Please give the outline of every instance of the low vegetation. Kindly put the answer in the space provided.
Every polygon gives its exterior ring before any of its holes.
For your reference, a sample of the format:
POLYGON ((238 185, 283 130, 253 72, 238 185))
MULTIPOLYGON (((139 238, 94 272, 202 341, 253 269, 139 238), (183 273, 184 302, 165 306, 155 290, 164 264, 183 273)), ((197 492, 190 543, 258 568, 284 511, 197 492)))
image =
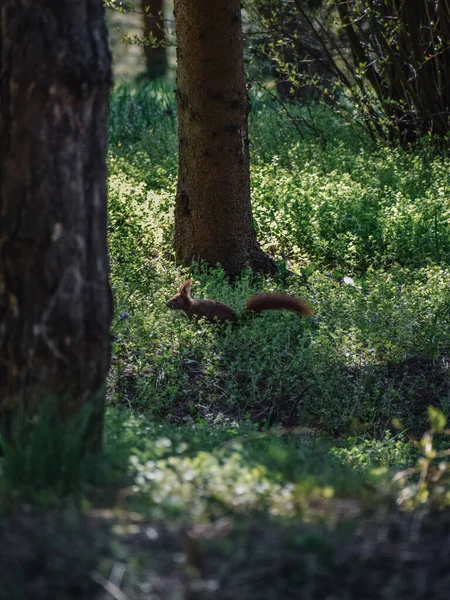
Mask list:
POLYGON ((262 247, 279 260, 279 278, 263 280, 249 271, 231 285, 219 268, 209 271, 195 264, 190 273, 195 279, 194 295, 222 300, 241 313, 247 298, 256 291, 280 289, 303 296, 312 304, 316 318, 303 320, 290 313, 267 313, 220 331, 204 324, 195 325, 166 308, 165 303, 188 273, 173 265, 171 247, 173 197, 176 174, 175 106, 165 90, 140 90, 133 94, 121 89, 112 100, 110 172, 110 230, 113 283, 117 305, 116 342, 111 385, 112 401, 178 422, 203 419, 209 423, 249 420, 258 424, 311 425, 332 434, 366 430, 381 433, 395 416, 408 428, 419 429, 423 426, 426 407, 431 404, 447 412, 449 393, 447 365, 450 300, 448 285, 450 247, 448 158, 432 150, 431 142, 415 151, 372 147, 358 132, 333 119, 328 110, 317 105, 315 119, 327 138, 321 142, 306 131, 303 140, 275 105, 261 98, 253 98, 252 127, 252 195, 255 223, 262 247))
MULTIPOLYGON (((440 542, 447 534, 449 497, 446 420, 450 412, 449 340, 450 310, 450 157, 433 149, 432 139, 411 151, 372 146, 361 130, 337 120, 326 106, 310 105, 308 115, 323 135, 297 129, 276 104, 258 93, 251 98, 252 205, 260 243, 279 263, 279 276, 269 279, 247 271, 231 283, 220 269, 197 264, 189 271, 174 264, 171 243, 177 160, 175 103, 170 89, 156 86, 133 90, 116 89, 111 100, 109 171, 111 280, 116 304, 112 366, 107 385, 104 456, 87 457, 79 470, 71 469, 84 423, 74 424, 68 436, 52 427, 51 414, 41 418, 41 430, 15 453, 4 444, 0 497, 5 511, 24 498, 34 506, 60 509, 46 517, 30 506, 13 521, 0 524, 5 534, 0 550, 12 566, 0 576, 0 588, 10 597, 62 598, 77 597, 125 597, 204 598, 354 597, 421 598, 435 586, 449 589, 441 568, 450 557, 440 542), (165 305, 187 275, 195 280, 193 295, 224 301, 241 314, 247 298, 255 292, 274 289, 300 295, 310 303, 316 316, 302 319, 291 313, 265 313, 225 327, 191 322, 165 305), (65 581, 64 574, 73 557, 62 541, 65 532, 77 541, 76 549, 86 557, 65 581), (42 553, 43 539, 49 554, 37 570, 44 574, 38 587, 31 556, 42 553), (28 537, 24 552, 8 554, 13 535, 28 537), (55 462, 45 451, 50 446, 59 457, 55 462), (16 575, 26 571, 26 581, 16 575)), ((301 123, 302 109, 292 106, 291 111, 301 123)))

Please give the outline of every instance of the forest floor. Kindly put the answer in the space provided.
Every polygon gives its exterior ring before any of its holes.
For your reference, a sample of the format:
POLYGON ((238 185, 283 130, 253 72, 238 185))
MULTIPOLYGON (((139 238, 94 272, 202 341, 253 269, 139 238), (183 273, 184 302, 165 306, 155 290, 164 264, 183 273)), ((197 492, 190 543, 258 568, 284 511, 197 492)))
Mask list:
POLYGON ((418 517, 387 510, 362 516, 355 517, 355 506, 341 506, 340 510, 348 515, 328 526, 302 522, 282 523, 255 516, 242 520, 224 517, 213 522, 176 525, 165 522, 146 521, 135 513, 95 509, 82 516, 75 508, 43 513, 28 509, 20 510, 11 518, 0 520, 1 537, 0 544, 0 598, 6 600, 31 598, 35 600, 110 599, 179 599, 194 598, 200 600, 248 598, 266 600, 306 598, 369 598, 446 599, 450 588, 450 522, 448 513, 418 517))
MULTIPOLYGON (((35 436, 2 459, 0 485, 0 599, 172 600, 387 599, 447 599, 450 595, 450 473, 446 420, 450 415, 450 292, 450 156, 426 143, 411 151, 371 144, 359 126, 343 122, 322 105, 290 106, 291 117, 254 85, 250 117, 252 204, 258 240, 279 264, 280 276, 266 279, 247 271, 231 284, 220 269, 207 269, 200 263, 187 270, 174 264, 172 252, 173 206, 177 172, 176 108, 171 83, 115 88, 111 99, 109 156, 109 238, 115 311, 112 365, 108 382, 103 455, 86 457, 78 469, 73 469, 84 430, 69 440, 43 418, 35 436), (226 302, 240 314, 248 297, 257 291, 277 289, 304 297, 314 308, 314 319, 281 313, 268 313, 223 329, 204 323, 191 323, 165 306, 186 276, 194 277, 194 295, 226 302)), ((139 47, 120 46, 118 33, 112 37, 118 84, 141 72, 143 64, 139 47)), ((111 29, 124 25, 130 35, 139 33, 138 15, 111 15, 111 29)))

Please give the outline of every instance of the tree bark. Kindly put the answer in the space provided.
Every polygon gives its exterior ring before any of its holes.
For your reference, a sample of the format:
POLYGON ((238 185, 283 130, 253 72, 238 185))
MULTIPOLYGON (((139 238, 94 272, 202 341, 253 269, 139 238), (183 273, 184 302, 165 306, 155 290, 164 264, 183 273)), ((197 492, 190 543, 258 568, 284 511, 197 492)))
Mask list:
POLYGON ((101 438, 104 395, 102 391, 110 360, 109 328, 112 315, 112 299, 108 280, 106 163, 108 99, 112 76, 102 0, 3 0, 0 11, 0 398, 0 426, 18 411, 33 415, 47 399, 60 398, 63 416, 74 415, 87 400, 94 402, 91 441, 95 444, 101 438))
POLYGON ((276 267, 273 261, 262 251, 257 242, 251 213, 250 194, 248 120, 249 107, 244 69, 241 24, 240 0, 175 0, 175 13, 178 69, 177 74, 178 129, 179 143, 179 169, 176 201, 174 246, 177 261, 189 265, 194 259, 201 259, 214 266, 219 262, 229 275, 236 275, 247 265, 258 271, 274 272, 276 267))
MULTIPOLYGON (((163 12, 164 0, 141 0, 141 6, 143 14, 144 36, 148 38, 151 34, 155 41, 162 43, 165 39, 163 12)), ((162 45, 157 47, 147 44, 144 48, 146 63, 146 76, 151 80, 165 76, 167 69, 167 54, 166 47, 162 45)))

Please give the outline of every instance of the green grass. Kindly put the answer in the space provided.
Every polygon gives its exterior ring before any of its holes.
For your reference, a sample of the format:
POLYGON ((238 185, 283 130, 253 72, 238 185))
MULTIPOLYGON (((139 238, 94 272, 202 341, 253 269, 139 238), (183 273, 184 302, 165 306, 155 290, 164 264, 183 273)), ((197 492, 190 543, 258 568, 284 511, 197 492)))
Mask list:
MULTIPOLYGON (((416 434, 426 428, 426 407, 432 404, 448 415, 450 407, 448 368, 450 297, 448 282, 450 263, 450 158, 435 151, 430 140, 414 151, 372 146, 359 130, 339 121, 325 106, 312 106, 309 113, 326 135, 318 139, 305 127, 303 140, 277 106, 260 95, 253 97, 250 119, 252 163, 252 203, 260 245, 294 274, 277 279, 263 278, 247 270, 232 285, 219 268, 209 270, 198 264, 187 270, 174 265, 171 245, 177 164, 175 104, 170 88, 154 87, 115 91, 112 98, 109 167, 110 221, 109 229, 113 288, 116 302, 115 341, 108 393, 110 406, 161 424, 166 440, 194 427, 199 444, 196 455, 179 456, 172 440, 167 456, 146 458, 138 452, 133 463, 140 479, 135 491, 153 498, 155 481, 146 477, 155 469, 193 470, 220 474, 231 457, 209 447, 209 434, 218 448, 235 446, 258 445, 257 479, 271 478, 271 444, 283 455, 287 438, 270 435, 271 425, 310 428, 316 454, 312 457, 310 442, 299 436, 305 463, 297 450, 286 450, 295 459, 279 472, 280 481, 304 485, 297 470, 309 465, 305 472, 317 486, 358 490, 369 477, 372 449, 385 441, 393 419, 400 419, 403 429, 416 434), (314 319, 301 319, 290 313, 266 313, 221 330, 207 323, 193 323, 164 306, 186 276, 194 277, 194 296, 222 300, 241 313, 247 298, 256 291, 280 289, 305 297, 315 310, 314 319), (225 437, 232 431, 233 443, 225 437)), ((158 497, 192 493, 175 478, 158 497)), ((235 474, 252 472, 240 450, 233 455, 235 474)), ((383 461, 391 467, 405 464, 401 450, 383 461)), ((292 112, 301 117, 303 108, 292 107, 292 112)))
POLYGON ((167 89, 140 89, 133 94, 121 88, 112 96, 110 168, 110 237, 113 286, 118 314, 129 313, 130 319, 115 322, 116 341, 111 380, 111 401, 161 417, 203 418, 212 423, 225 418, 314 425, 336 435, 355 427, 381 432, 395 415, 408 427, 418 427, 430 402, 448 412, 449 388, 445 373, 450 305, 448 282, 450 247, 449 158, 431 152, 431 146, 410 153, 390 148, 373 148, 318 105, 316 119, 328 128, 325 146, 306 132, 304 141, 270 102, 256 101, 251 121, 252 149, 252 195, 255 223, 261 245, 295 274, 283 280, 263 279, 247 271, 231 286, 219 268, 208 271, 198 264, 189 271, 174 266, 171 245, 176 172, 175 106, 167 89), (164 306, 186 275, 195 277, 194 294, 227 302, 239 313, 254 291, 281 289, 303 296, 310 302, 317 316, 313 321, 290 314, 266 314, 220 333, 211 326, 193 324, 164 306))
POLYGON ((52 405, 43 409, 33 424, 15 431, 13 445, 0 440, 3 451, 0 494, 3 509, 9 509, 20 499, 30 501, 42 508, 59 506, 68 496, 80 506, 110 503, 118 486, 130 486, 133 492, 128 503, 148 518, 210 519, 231 514, 239 515, 262 511, 277 516, 306 518, 310 513, 310 505, 316 498, 328 502, 336 496, 363 499, 363 483, 384 481, 394 468, 406 468, 414 462, 417 453, 402 433, 394 437, 388 431, 381 440, 369 440, 359 435, 334 441, 308 428, 299 428, 289 431, 278 429, 262 432, 249 422, 224 424, 214 427, 202 421, 176 427, 170 423, 154 422, 134 411, 109 409, 105 417, 104 446, 102 454, 86 453, 83 446, 89 411, 81 411, 80 416, 64 425, 60 423, 52 405))
POLYGON ((404 436, 393 437, 389 433, 380 441, 353 437, 334 442, 307 429, 299 430, 288 435, 281 431, 261 433, 248 423, 225 427, 214 427, 204 424, 174 427, 167 424, 155 424, 132 413, 119 414, 112 412, 107 421, 113 432, 118 418, 135 442, 129 461, 129 472, 133 478, 134 504, 143 513, 158 518, 170 516, 194 519, 217 518, 231 514, 241 515, 263 510, 274 516, 307 518, 311 516, 311 505, 315 499, 329 501, 336 497, 349 497, 363 499, 365 482, 377 483, 395 468, 408 467, 414 460, 415 452, 404 436))

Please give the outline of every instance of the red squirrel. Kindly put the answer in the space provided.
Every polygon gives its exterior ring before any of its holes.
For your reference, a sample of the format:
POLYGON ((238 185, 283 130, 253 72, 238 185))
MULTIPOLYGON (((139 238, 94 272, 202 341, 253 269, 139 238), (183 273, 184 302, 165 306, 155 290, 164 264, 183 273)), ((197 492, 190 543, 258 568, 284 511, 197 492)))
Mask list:
MULTIPOLYGON (((198 318, 204 318, 209 321, 217 320, 221 322, 236 321, 237 317, 233 310, 228 306, 220 302, 212 300, 200 300, 194 299, 191 295, 192 280, 188 279, 181 284, 179 292, 172 297, 167 303, 167 307, 176 310, 182 310, 187 315, 189 319, 198 318)), ((313 312, 309 305, 301 298, 280 293, 264 293, 251 296, 247 301, 246 305, 246 309, 251 310, 258 313, 267 310, 277 310, 284 309, 295 312, 303 316, 312 316, 313 312)))

